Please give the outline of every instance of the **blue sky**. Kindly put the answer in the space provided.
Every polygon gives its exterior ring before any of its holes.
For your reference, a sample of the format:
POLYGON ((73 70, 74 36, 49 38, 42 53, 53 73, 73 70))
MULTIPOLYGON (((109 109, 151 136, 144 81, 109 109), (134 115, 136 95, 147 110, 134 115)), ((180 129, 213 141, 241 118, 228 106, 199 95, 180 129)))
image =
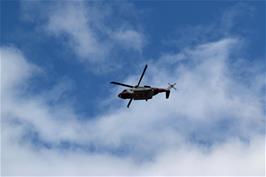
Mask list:
POLYGON ((265 175, 265 168, 265 105, 264 101, 265 79, 265 1, 166 1, 142 1, 124 2, 95 1, 63 2, 1 1, 1 140, 1 166, 3 175, 163 175, 265 175), (177 83, 177 91, 172 92, 169 100, 165 100, 165 95, 158 95, 148 102, 134 101, 130 109, 126 109, 127 101, 121 100, 116 96, 123 88, 110 85, 109 81, 119 81, 135 85, 145 64, 149 66, 142 83, 166 88, 168 82, 177 83), (197 167, 190 165, 199 162, 203 163, 197 167), (19 156, 14 159, 14 152, 19 156))

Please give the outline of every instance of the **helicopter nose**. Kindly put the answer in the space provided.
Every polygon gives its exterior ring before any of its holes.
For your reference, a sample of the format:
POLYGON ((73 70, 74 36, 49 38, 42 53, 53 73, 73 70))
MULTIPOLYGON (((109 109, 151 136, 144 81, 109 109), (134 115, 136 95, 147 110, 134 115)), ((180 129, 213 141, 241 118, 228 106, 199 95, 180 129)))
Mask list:
POLYGON ((121 98, 121 93, 120 94, 119 92, 118 97, 121 98))

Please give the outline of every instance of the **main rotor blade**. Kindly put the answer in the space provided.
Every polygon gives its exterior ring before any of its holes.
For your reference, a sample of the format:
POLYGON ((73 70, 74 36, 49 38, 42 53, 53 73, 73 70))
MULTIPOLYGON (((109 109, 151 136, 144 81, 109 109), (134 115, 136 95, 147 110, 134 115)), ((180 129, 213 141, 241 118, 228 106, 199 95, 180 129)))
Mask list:
POLYGON ((127 106, 128 109, 133 99, 131 98, 128 103, 127 106))
POLYGON ((138 87, 144 75, 147 68, 147 64, 146 64, 142 74, 136 87, 138 87))
POLYGON ((133 86, 121 83, 117 82, 110 82, 111 84, 123 86, 131 88, 133 88, 133 86))

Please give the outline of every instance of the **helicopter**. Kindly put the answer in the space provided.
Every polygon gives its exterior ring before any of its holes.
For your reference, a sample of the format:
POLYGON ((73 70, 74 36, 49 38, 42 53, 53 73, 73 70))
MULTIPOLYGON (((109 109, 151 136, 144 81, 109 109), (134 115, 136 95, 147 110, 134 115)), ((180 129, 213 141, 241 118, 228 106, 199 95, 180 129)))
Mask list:
POLYGON ((116 82, 109 82, 112 84, 126 87, 130 88, 124 90, 120 93, 118 95, 119 98, 124 99, 129 99, 127 106, 128 109, 132 101, 133 100, 144 100, 149 101, 147 100, 152 99, 153 96, 158 94, 159 93, 165 92, 166 94, 166 99, 168 99, 170 95, 170 89, 172 89, 172 88, 176 90, 175 86, 176 84, 177 83, 172 84, 168 83, 169 86, 166 88, 160 88, 148 86, 149 85, 140 86, 140 84, 147 68, 149 66, 146 64, 143 71, 141 76, 137 84, 137 85, 134 86, 122 83, 116 82))

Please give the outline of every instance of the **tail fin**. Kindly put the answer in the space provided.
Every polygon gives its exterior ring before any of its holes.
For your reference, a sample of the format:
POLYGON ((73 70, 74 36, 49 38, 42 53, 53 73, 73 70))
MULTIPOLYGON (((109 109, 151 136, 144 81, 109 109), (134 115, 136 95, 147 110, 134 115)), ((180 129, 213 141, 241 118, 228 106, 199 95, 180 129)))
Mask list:
POLYGON ((166 93, 166 99, 168 99, 170 94, 170 90, 167 90, 166 93))

